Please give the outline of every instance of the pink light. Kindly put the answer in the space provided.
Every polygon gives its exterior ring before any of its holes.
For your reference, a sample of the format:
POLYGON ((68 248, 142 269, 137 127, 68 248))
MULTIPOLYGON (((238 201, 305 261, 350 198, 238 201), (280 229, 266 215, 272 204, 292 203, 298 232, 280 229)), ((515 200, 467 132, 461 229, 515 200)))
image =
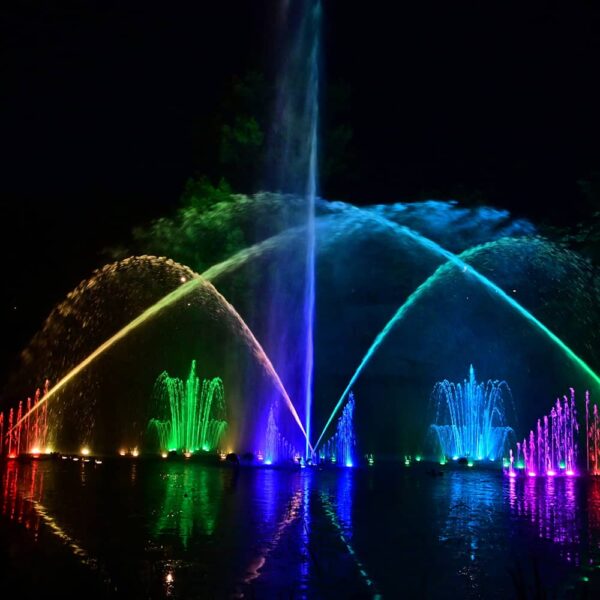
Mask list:
POLYGON ((529 471, 528 474, 529 477, 534 477, 536 476, 536 472, 532 471, 529 471))
POLYGON ((573 470, 567 470, 566 473, 567 476, 574 476, 575 474, 573 470))
POLYGON ((513 478, 517 476, 517 472, 512 470, 508 472, 509 477, 513 477, 513 478))
POLYGON ((553 470, 548 470, 547 473, 548 476, 552 477, 556 475, 556 472, 553 470))

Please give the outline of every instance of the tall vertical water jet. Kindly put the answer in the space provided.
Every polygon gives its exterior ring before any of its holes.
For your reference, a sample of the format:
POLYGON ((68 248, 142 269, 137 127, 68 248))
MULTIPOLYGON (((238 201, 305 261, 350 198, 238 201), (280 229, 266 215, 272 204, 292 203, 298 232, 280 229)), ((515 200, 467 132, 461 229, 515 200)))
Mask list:
MULTIPOLYGON (((303 398, 306 439, 305 447, 306 455, 310 455, 310 443, 314 350, 315 266, 315 200, 317 192, 317 153, 320 33, 321 25, 321 0, 309 0, 305 2, 284 3, 281 33, 283 59, 278 84, 278 93, 270 147, 271 184, 279 191, 303 197, 305 201, 304 222, 306 229, 305 245, 302 249, 302 276, 299 331, 290 324, 288 331, 281 332, 281 321, 272 324, 271 337, 278 346, 276 351, 278 372, 282 372, 288 388, 292 389, 294 398, 303 398)), ((289 291, 289 281, 282 284, 277 280, 270 298, 275 311, 281 310, 281 303, 288 304, 285 293, 276 293, 281 287, 289 291)), ((284 275, 293 278, 288 265, 281 264, 284 275)))

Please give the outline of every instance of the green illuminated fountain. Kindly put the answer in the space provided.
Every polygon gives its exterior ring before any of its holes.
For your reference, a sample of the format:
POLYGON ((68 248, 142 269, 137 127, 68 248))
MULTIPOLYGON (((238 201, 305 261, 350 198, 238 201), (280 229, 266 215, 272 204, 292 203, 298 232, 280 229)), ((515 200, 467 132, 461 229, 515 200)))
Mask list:
POLYGON ((208 451, 216 449, 227 427, 223 382, 220 378, 206 379, 201 382, 196 373, 196 361, 193 359, 188 377, 184 383, 180 378, 172 377, 165 371, 159 375, 155 384, 155 397, 160 406, 168 409, 169 416, 166 420, 150 419, 149 428, 157 433, 161 452, 172 451, 195 452, 199 450, 208 451))

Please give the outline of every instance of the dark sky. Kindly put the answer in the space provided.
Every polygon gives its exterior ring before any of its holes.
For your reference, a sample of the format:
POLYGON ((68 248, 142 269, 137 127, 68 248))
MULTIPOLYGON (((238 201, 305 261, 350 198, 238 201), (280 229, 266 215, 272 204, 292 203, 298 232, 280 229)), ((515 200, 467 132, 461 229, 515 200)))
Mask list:
MULTIPOLYGON (((188 175, 209 170, 198 158, 204 129, 233 77, 252 69, 272 73, 276 58, 271 55, 279 0, 220 0, 216 2, 172 3, 148 1, 16 1, 1 8, 0 176, 0 243, 5 271, 0 302, 2 372, 40 324, 53 305, 103 260, 100 250, 125 238, 133 225, 173 209, 188 175)), ((325 0, 324 79, 345 82, 351 90, 350 123, 353 128, 356 178, 332 184, 330 194, 360 203, 480 194, 491 203, 538 220, 572 221, 581 211, 577 181, 600 169, 600 84, 600 7, 595 2, 419 2, 405 8, 398 2, 358 2, 325 0)))

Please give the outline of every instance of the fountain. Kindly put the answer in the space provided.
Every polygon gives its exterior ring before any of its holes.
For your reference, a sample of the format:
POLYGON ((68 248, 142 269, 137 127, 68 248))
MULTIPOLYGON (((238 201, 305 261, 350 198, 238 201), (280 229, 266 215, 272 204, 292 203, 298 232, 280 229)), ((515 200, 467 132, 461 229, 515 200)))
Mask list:
POLYGON ((37 389, 33 398, 28 398, 24 407, 23 401, 19 402, 16 415, 13 408, 9 410, 7 422, 7 435, 4 439, 4 414, 0 412, 0 457, 6 451, 6 455, 10 458, 15 458, 21 454, 30 454, 36 456, 43 454, 49 454, 53 451, 50 446, 48 415, 47 405, 41 402, 47 394, 50 386, 49 381, 46 381, 43 390, 37 389), (40 402, 42 406, 41 410, 36 410, 40 402), (22 414, 25 409, 25 418, 22 414))
POLYGON ((475 370, 471 364, 468 380, 455 384, 445 380, 436 384, 433 390, 432 396, 435 403, 435 423, 429 426, 443 458, 469 458, 473 460, 495 460, 502 457, 509 435, 514 431, 505 423, 504 393, 511 394, 505 381, 494 381, 490 380, 486 383, 478 383, 475 376, 475 370))
POLYGON ((588 472, 596 476, 600 475, 600 421, 598 405, 594 403, 590 414, 590 397, 589 392, 586 392, 586 398, 585 402, 586 410, 586 465, 588 472))
MULTIPOLYGON (((574 476, 577 471, 577 434, 579 430, 577 416, 574 390, 570 388, 570 397, 564 396, 562 401, 557 399, 549 414, 537 420, 536 431, 531 430, 528 436, 516 444, 516 455, 511 449, 507 472, 510 477, 516 476, 515 463, 517 468, 523 470, 528 476, 533 477, 540 475, 551 477, 558 475, 574 476)), ((586 408, 589 402, 589 396, 586 396, 586 408)))
MULTIPOLYGON (((271 321, 269 335, 270 351, 278 371, 297 402, 301 402, 306 434, 305 457, 313 453, 310 443, 313 384, 315 289, 315 203, 317 191, 317 148, 321 7, 320 0, 311 0, 301 3, 284 3, 279 53, 282 58, 270 145, 269 185, 274 189, 302 198, 304 206, 300 219, 306 233, 294 248, 294 257, 300 264, 293 270, 287 257, 280 258, 282 264, 269 284, 270 314, 280 316, 271 321), (290 291, 291 285, 297 288, 298 301, 290 291)), ((289 221, 291 211, 284 211, 284 220, 289 221)))
MULTIPOLYGON (((283 66, 271 143, 272 169, 270 186, 286 194, 264 193, 251 197, 236 195, 233 202, 207 209, 207 222, 218 221, 222 211, 255 231, 246 248, 199 273, 167 259, 138 255, 107 266, 77 287, 53 313, 44 327, 44 336, 73 346, 73 352, 40 352, 30 362, 45 370, 47 357, 65 361, 47 373, 56 384, 37 402, 14 409, 12 416, 0 416, 0 435, 17 436, 26 422, 40 413, 42 422, 52 398, 60 397, 59 423, 67 412, 94 410, 93 402, 77 403, 77 392, 67 386, 86 388, 82 373, 122 343, 132 340, 169 309, 181 308, 198 295, 209 303, 211 316, 228 324, 268 376, 268 390, 250 391, 261 405, 248 410, 253 448, 273 460, 285 459, 303 443, 305 458, 312 454, 313 382, 315 299, 315 265, 318 252, 328 253, 338 239, 343 247, 357 230, 376 238, 387 236, 394 239, 395 250, 414 246, 425 262, 425 279, 407 277, 410 286, 388 296, 390 277, 385 277, 386 288, 368 292, 396 310, 375 321, 376 332, 386 323, 362 357, 327 420, 314 448, 321 444, 361 374, 392 331, 425 297, 451 276, 461 284, 474 283, 524 320, 528 327, 545 338, 577 367, 578 373, 598 384, 600 380, 592 368, 551 329, 542 323, 502 280, 487 277, 495 268, 477 262, 493 250, 501 255, 509 248, 543 246, 532 225, 522 220, 512 220, 507 213, 485 207, 467 208, 436 201, 359 208, 342 202, 327 202, 317 197, 317 147, 321 6, 318 0, 303 3, 286 3, 282 53, 283 66), (235 309, 211 283, 248 265, 260 275, 235 309), (131 294, 115 284, 112 294, 99 292, 93 299, 94 315, 82 309, 80 300, 128 270, 141 272, 131 294), (146 294, 147 287, 161 277, 144 277, 156 268, 164 275, 164 289, 144 297, 144 303, 129 296, 146 294), (278 205, 276 231, 264 227, 260 217, 270 205, 278 205), (102 295, 116 299, 125 311, 114 318, 114 306, 97 299, 102 295), (291 434, 280 421, 290 415, 298 428, 291 434), (110 317, 110 333, 101 338, 99 325, 110 317), (271 258, 268 270, 252 264, 271 258), (284 259, 294 257, 293 268, 284 259), (279 409, 281 399, 289 412, 279 409)), ((492 410, 491 424, 482 422, 473 429, 489 427, 490 433, 456 433, 470 424, 460 424, 461 415, 448 415, 447 422, 436 423, 439 445, 475 444, 469 451, 474 458, 499 456, 491 431, 502 430, 501 418, 492 410), (478 442, 454 441, 454 437, 481 436, 478 442)), ((217 232, 238 223, 225 220, 214 227, 217 232)), ((249 386, 254 384, 247 365, 242 366, 249 386)), ((342 272, 353 271, 336 258, 342 272)), ((103 427, 90 418, 89 429, 103 427)), ((340 320, 340 329, 352 329, 340 320)), ((224 282, 232 287, 240 282, 224 282)), ((455 449, 457 455, 468 451, 455 449)))
POLYGON ((355 400, 354 395, 351 391, 347 402, 337 423, 336 432, 324 445, 320 456, 323 460, 346 467, 353 467, 355 463, 355 451, 356 441, 354 427, 354 418, 355 400))
MULTIPOLYGON (((328 428, 342 405, 345 398, 360 376, 369 362, 395 326, 422 295, 435 282, 440 271, 458 268, 463 273, 471 277, 516 312, 560 349, 569 360, 587 377, 600 388, 600 376, 560 338, 523 306, 495 283, 462 259, 470 257, 472 251, 466 251, 462 257, 447 250, 434 241, 403 225, 397 224, 376 212, 370 216, 378 223, 391 229, 399 235, 405 236, 413 240, 425 249, 442 258, 446 261, 436 272, 420 285, 414 291, 396 312, 376 337, 357 367, 328 418, 315 445, 315 450, 319 446, 328 428)), ((361 211, 356 207, 349 207, 350 211, 361 211)))
POLYGON ((162 452, 180 451, 186 453, 192 453, 202 450, 206 452, 216 449, 227 427, 223 383, 219 377, 201 381, 196 374, 196 361, 193 359, 188 377, 185 383, 179 378, 169 376, 166 371, 160 374, 155 385, 155 395, 160 407, 168 407, 169 415, 166 420, 152 419, 149 423, 148 430, 154 430, 158 436, 159 447, 162 452))
POLYGON ((297 450, 285 437, 280 431, 275 416, 275 406, 272 404, 269 411, 265 436, 265 441, 264 464, 267 465, 293 460, 299 454, 297 450))
MULTIPOLYGON (((230 327, 235 336, 247 347, 251 355, 266 375, 289 411, 305 438, 304 427, 287 391, 268 357, 253 333, 232 305, 205 279, 188 268, 167 259, 147 256, 129 258, 107 266, 95 273, 90 279, 83 282, 56 308, 48 319, 39 341, 33 340, 38 345, 27 351, 45 355, 56 353, 54 344, 60 344, 61 334, 67 338, 71 335, 74 325, 85 330, 91 342, 98 335, 94 321, 106 316, 97 310, 106 296, 110 297, 110 283, 123 274, 146 272, 154 276, 153 281, 164 277, 168 283, 173 282, 175 289, 147 308, 138 316, 120 329, 62 376, 44 395, 39 402, 15 415, 5 428, 5 436, 15 431, 69 385, 80 378, 82 373, 106 353, 141 327, 148 324, 166 309, 177 305, 190 306, 192 298, 205 311, 216 316, 230 327)), ((236 268, 236 262, 226 261, 221 267, 215 266, 207 271, 208 277, 216 277, 225 270, 236 268)), ((58 420, 52 423, 53 430, 59 429, 65 415, 71 412, 59 407, 58 420)), ((71 349, 73 355, 86 350, 74 345, 71 349)), ((77 344, 87 336, 78 336, 77 344)), ((105 452, 113 452, 115 448, 105 448, 105 452)), ((91 403, 86 403, 86 410, 91 410, 91 403)), ((249 254, 241 253, 241 261, 249 254)), ((78 436, 87 438, 89 432, 78 436)))

